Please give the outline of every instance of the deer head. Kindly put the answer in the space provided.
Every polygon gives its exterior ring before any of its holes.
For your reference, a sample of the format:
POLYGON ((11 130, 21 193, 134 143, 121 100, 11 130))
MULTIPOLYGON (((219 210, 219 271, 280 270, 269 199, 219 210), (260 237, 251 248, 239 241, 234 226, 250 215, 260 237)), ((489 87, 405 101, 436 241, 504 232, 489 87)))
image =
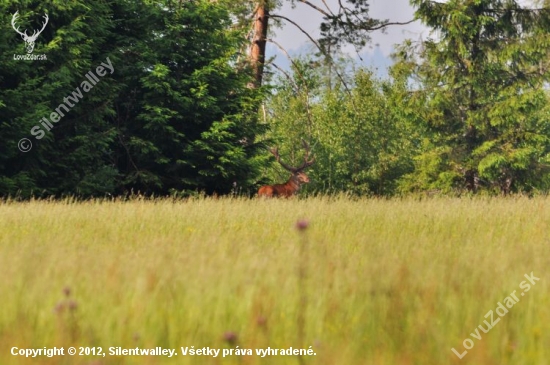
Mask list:
POLYGON ((315 162, 315 158, 310 158, 310 148, 306 141, 302 139, 302 144, 305 150, 305 154, 303 163, 297 167, 292 167, 282 162, 277 148, 273 148, 269 150, 275 157, 279 164, 288 171, 292 173, 292 177, 298 182, 303 183, 308 183, 309 179, 307 175, 302 171, 304 170, 315 162))
POLYGON ((44 15, 45 22, 44 22, 41 30, 39 31, 34 30, 32 35, 28 36, 26 28, 24 32, 19 32, 19 27, 16 27, 16 21, 18 17, 18 11, 16 11, 12 18, 11 24, 13 28, 17 33, 21 35, 22 38, 26 44, 27 53, 32 53, 37 38, 45 28, 47 24, 49 19, 47 14, 44 15))
POLYGON ((309 177, 302 171, 316 162, 314 158, 310 158, 310 149, 308 144, 303 140, 301 141, 306 152, 303 163, 297 167, 292 167, 282 162, 277 148, 270 149, 270 151, 275 157, 278 162, 288 171, 292 173, 290 178, 285 184, 266 185, 261 187, 258 192, 258 195, 264 197, 290 197, 297 193, 301 184, 309 183, 309 177))

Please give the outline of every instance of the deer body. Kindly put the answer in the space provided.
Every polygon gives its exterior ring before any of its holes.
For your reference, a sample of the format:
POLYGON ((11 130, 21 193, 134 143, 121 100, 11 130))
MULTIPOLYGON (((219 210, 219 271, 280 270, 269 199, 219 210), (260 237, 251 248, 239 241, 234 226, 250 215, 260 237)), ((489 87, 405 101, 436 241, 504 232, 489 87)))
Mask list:
POLYGON ((301 184, 310 182, 306 174, 300 172, 300 175, 292 175, 286 183, 282 184, 278 184, 262 186, 259 190, 258 193, 259 196, 268 197, 290 197, 294 195, 299 191, 301 184))
POLYGON ((309 178, 302 170, 312 165, 316 159, 313 158, 308 160, 309 154, 309 147, 305 141, 303 141, 304 148, 306 149, 306 155, 303 164, 298 167, 291 167, 283 163, 280 159, 277 148, 271 149, 270 152, 275 156, 277 160, 284 168, 292 173, 292 175, 286 183, 282 184, 266 185, 261 187, 258 191, 258 196, 263 197, 290 197, 296 194, 302 184, 309 183, 309 178))

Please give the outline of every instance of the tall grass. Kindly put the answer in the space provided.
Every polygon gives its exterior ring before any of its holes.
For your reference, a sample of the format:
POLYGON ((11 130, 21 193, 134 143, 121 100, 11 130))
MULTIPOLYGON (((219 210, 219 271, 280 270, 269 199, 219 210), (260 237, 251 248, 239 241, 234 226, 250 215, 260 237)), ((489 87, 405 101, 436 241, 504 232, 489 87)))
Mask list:
POLYGON ((0 204, 0 364, 299 364, 474 364, 547 364, 550 358, 550 274, 550 201, 544 198, 398 200, 359 200, 321 198, 302 200, 246 200, 234 199, 174 201, 169 200, 118 202, 6 202, 0 204), (176 358, 119 356, 93 357, 72 356, 27 359, 9 354, 13 346, 21 348, 88 346, 136 348, 173 347, 179 354, 176 358), (250 349, 304 347, 313 346, 316 356, 234 356, 222 358, 181 356, 180 346, 250 349), (473 339, 474 347, 460 360, 450 349, 464 352, 463 342, 485 319, 485 314, 516 289, 519 301, 487 334, 480 331, 482 340, 473 339), (518 294, 525 274, 533 272, 540 280, 523 297, 518 294), (300 219, 308 219, 309 227, 299 233, 294 224, 300 219))

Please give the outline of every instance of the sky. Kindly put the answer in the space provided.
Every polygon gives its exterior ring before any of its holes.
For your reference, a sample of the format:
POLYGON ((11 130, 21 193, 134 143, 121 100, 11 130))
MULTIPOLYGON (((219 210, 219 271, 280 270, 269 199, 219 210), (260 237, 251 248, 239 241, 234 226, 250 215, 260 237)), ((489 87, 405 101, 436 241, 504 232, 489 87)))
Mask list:
MULTIPOLYGON (((375 70, 379 78, 387 75, 386 69, 393 63, 390 56, 396 44, 400 44, 406 39, 418 40, 430 37, 430 30, 419 21, 404 26, 398 25, 389 26, 385 32, 379 31, 372 32, 372 43, 360 52, 361 59, 360 63, 375 70)), ((407 0, 370 0, 370 17, 378 19, 387 19, 391 22, 405 22, 414 19, 414 10, 407 0)), ((283 8, 279 10, 280 14, 292 19, 308 32, 316 39, 319 35, 319 25, 322 19, 322 15, 307 5, 296 1, 296 7, 292 9, 289 1, 285 1, 283 8)), ((291 56, 310 53, 316 51, 307 38, 291 24, 287 24, 283 28, 274 30, 275 34, 270 36, 278 43, 288 51, 291 56)), ((268 57, 276 56, 275 63, 280 67, 288 70, 290 63, 287 57, 272 44, 268 44, 267 53, 268 57)), ((338 8, 338 0, 324 0, 335 12, 338 8)), ((307 0, 320 8, 326 8, 322 0, 307 0)), ((537 0, 518 0, 519 4, 524 6, 534 4, 537 0)), ((359 60, 353 48, 343 49, 348 52, 352 58, 359 60)))
MULTIPOLYGON (((429 30, 418 21, 407 25, 395 25, 387 28, 385 32, 379 31, 372 32, 372 43, 359 52, 364 64, 378 70, 378 75, 383 77, 386 73, 386 68, 391 65, 391 54, 395 44, 401 43, 406 39, 418 40, 429 36, 429 30)), ((388 19, 395 22, 405 22, 414 19, 414 11, 408 0, 370 0, 370 16, 379 19, 388 19)), ((307 38, 293 24, 287 24, 283 28, 275 29, 273 39, 288 51, 292 56, 309 53, 315 50, 307 38)), ((296 2, 296 7, 292 9, 289 2, 285 2, 284 7, 277 12, 295 21, 315 38, 319 36, 319 25, 322 19, 322 15, 305 4, 296 2)), ((272 44, 268 44, 268 57, 276 55, 275 63, 280 67, 288 68, 289 62, 286 56, 272 44)), ((338 8, 338 0, 326 0, 327 3, 335 12, 338 8)), ((358 59, 356 52, 351 46, 344 50, 354 58, 358 59)), ((326 8, 321 0, 308 0, 313 4, 322 8, 326 8)))

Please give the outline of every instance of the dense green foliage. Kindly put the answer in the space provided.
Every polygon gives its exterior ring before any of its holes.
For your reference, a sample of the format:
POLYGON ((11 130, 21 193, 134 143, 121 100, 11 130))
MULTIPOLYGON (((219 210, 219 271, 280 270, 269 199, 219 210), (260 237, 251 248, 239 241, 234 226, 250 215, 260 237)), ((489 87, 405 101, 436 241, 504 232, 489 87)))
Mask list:
POLYGON ((407 187, 414 190, 433 188, 445 190, 457 189, 498 191, 505 194, 515 191, 528 191, 548 188, 547 170, 550 148, 550 112, 545 84, 549 75, 547 67, 550 21, 548 11, 533 11, 520 8, 516 1, 477 0, 454 0, 444 3, 416 0, 412 4, 418 7, 417 17, 438 32, 439 38, 426 40, 421 51, 415 54, 413 49, 405 45, 400 49, 398 67, 409 68, 410 76, 421 85, 415 107, 421 114, 423 123, 428 129, 422 153, 418 156, 415 172, 407 178, 407 187), (411 61, 417 55, 417 62, 411 61))
MULTIPOLYGON (((307 96, 291 91, 286 83, 274 98, 272 119, 276 127, 272 136, 296 146, 298 135, 307 135, 315 144, 319 162, 311 171, 316 180, 312 187, 317 191, 343 191, 361 194, 389 195, 425 192, 440 194, 484 193, 547 192, 550 187, 550 111, 548 99, 550 28, 550 11, 546 8, 522 7, 515 1, 479 0, 452 0, 444 2, 416 0, 410 2, 417 8, 416 17, 435 31, 435 36, 421 43, 408 41, 398 47, 388 80, 377 81, 365 70, 347 72, 345 76, 353 78, 345 88, 345 78, 334 78, 331 69, 347 69, 329 60, 330 68, 313 77, 318 81, 309 85, 310 105, 306 105, 307 96), (324 79, 331 78, 330 82, 319 82, 324 79)), ((294 78, 299 87, 307 72, 301 71, 294 78)), ((322 64, 326 59, 308 64, 322 64)))
MULTIPOLYGON (((308 170, 312 181, 305 190, 311 193, 343 193, 384 196, 414 193, 460 194, 467 193, 546 193, 550 187, 550 109, 548 105, 550 18, 547 2, 518 3, 512 0, 450 0, 446 2, 411 0, 417 18, 436 33, 424 42, 408 41, 397 47, 388 79, 378 80, 369 69, 358 68, 338 58, 344 43, 362 48, 370 39, 370 31, 388 22, 370 18, 368 0, 340 2, 340 12, 324 13, 317 55, 294 60, 285 77, 266 76, 272 93, 253 87, 255 79, 245 53, 250 46, 250 15, 259 3, 254 0, 228 1, 116 1, 103 3, 81 0, 68 3, 57 1, 43 3, 7 1, 0 5, 0 109, 0 196, 98 196, 137 193, 165 195, 253 193, 260 184, 285 181, 289 174, 276 166, 265 145, 279 145, 282 158, 293 165, 302 162, 301 138, 309 141, 317 162, 308 170), (41 123, 85 82, 87 73, 110 61, 115 72, 106 74, 47 132, 41 123), (11 27, 11 17, 18 10, 20 28, 38 29, 44 13, 51 19, 36 41, 34 53, 47 55, 47 61, 13 59, 13 54, 25 54, 25 44, 11 27), (34 145, 30 153, 17 150, 20 138, 29 138, 34 145)), ((267 5, 273 25, 283 26, 285 18, 275 14, 285 1, 272 1, 267 5)))
POLYGON ((99 2, 83 0, 74 2, 31 3, 21 4, 17 1, 3 2, 0 8, 1 39, 0 80, 0 195, 41 196, 72 194, 87 196, 124 193, 129 191, 156 194, 196 191, 227 193, 236 187, 246 189, 254 182, 257 170, 255 137, 261 130, 256 119, 259 92, 246 87, 251 75, 237 61, 238 52, 244 41, 242 34, 231 29, 230 12, 221 5, 206 1, 178 2, 169 0, 157 2, 131 1, 99 2), (85 75, 105 61, 108 56, 115 73, 108 73, 48 132, 40 139, 30 135, 31 129, 52 112, 86 79, 85 75), (38 39, 34 53, 47 55, 47 60, 37 61, 14 60, 11 55, 25 53, 24 44, 10 26, 11 17, 17 10, 20 15, 19 22, 26 28, 45 13, 49 15, 50 22, 38 39), (18 152, 17 143, 23 137, 29 138, 34 145, 29 153, 18 152))
POLYGON ((361 70, 356 73, 352 82, 354 86, 349 94, 340 83, 330 87, 317 81, 322 79, 327 70, 321 66, 316 69, 307 66, 320 65, 315 62, 296 62, 296 79, 302 81, 295 84, 284 82, 269 103, 273 127, 271 137, 282 145, 281 152, 298 165, 303 154, 299 140, 305 136, 310 140, 315 152, 316 162, 308 174, 312 177, 312 184, 307 188, 311 191, 328 193, 345 192, 360 195, 391 195, 397 193, 398 178, 408 172, 412 171, 415 134, 414 126, 398 107, 404 92, 404 83, 397 81, 377 81, 369 71, 361 70), (310 101, 304 93, 295 89, 308 90, 310 101))

